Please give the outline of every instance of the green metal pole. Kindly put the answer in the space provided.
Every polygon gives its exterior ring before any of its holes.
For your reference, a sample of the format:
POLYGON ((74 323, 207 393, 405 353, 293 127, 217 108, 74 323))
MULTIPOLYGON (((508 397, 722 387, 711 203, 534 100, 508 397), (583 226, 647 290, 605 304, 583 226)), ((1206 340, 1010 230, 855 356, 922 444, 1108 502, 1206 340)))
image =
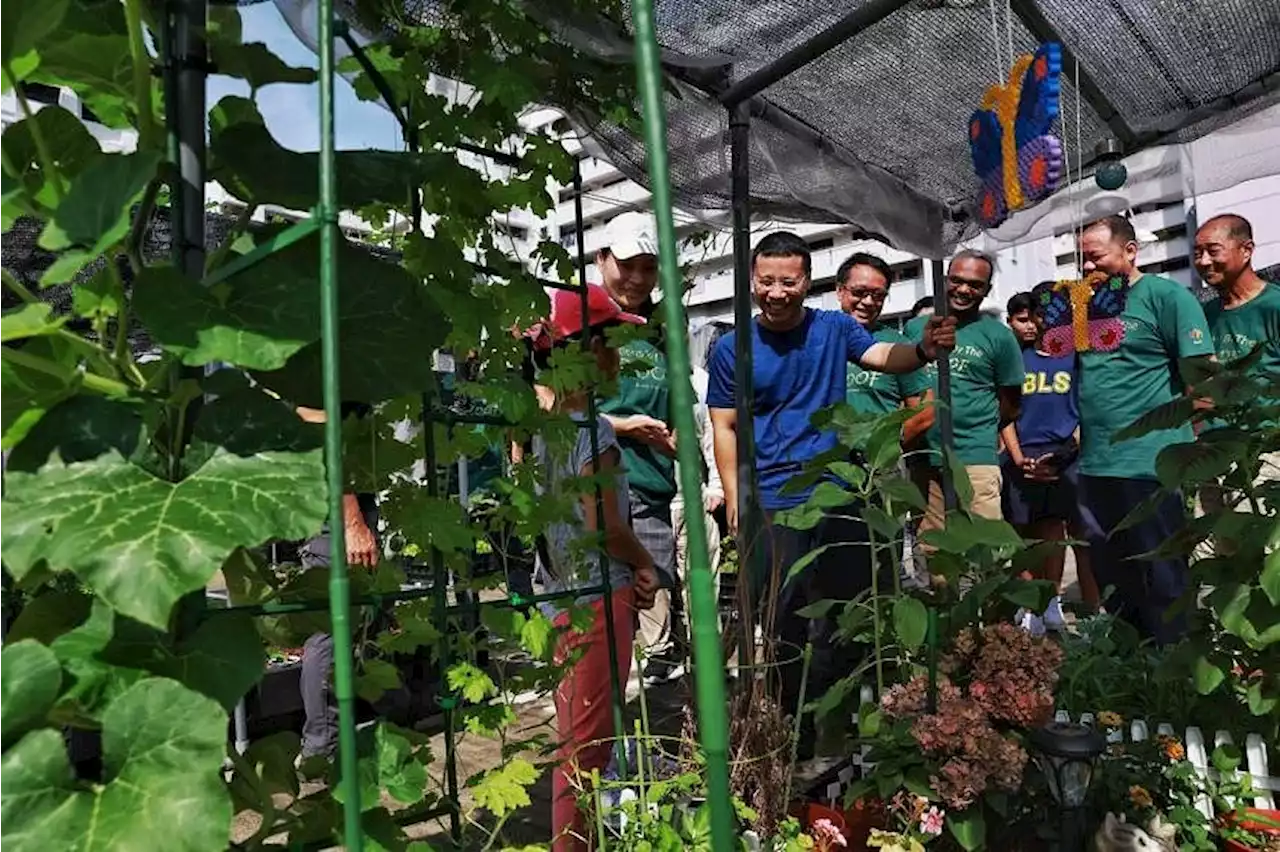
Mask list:
POLYGON ((686 506, 695 508, 686 517, 689 561, 688 578, 700 739, 707 759, 709 801, 712 809, 712 847, 715 852, 728 852, 733 848, 735 837, 727 758, 728 730, 724 664, 718 631, 714 583, 707 548, 705 513, 696 510, 702 506, 700 449, 693 415, 695 400, 690 380, 691 370, 681 276, 679 272, 669 176, 666 127, 659 53, 654 24, 652 0, 634 0, 632 6, 638 80, 642 97, 648 168, 658 229, 660 269, 666 325, 671 332, 666 337, 672 410, 678 442, 680 484, 686 506))
POLYGON ((321 222, 320 249, 321 322, 324 395, 326 474, 329 503, 331 633, 334 646, 334 679, 339 712, 339 763, 343 799, 345 848, 350 852, 363 852, 363 839, 356 745, 353 653, 343 515, 344 476, 342 463, 339 322, 337 247, 339 239, 335 165, 334 108, 335 62, 334 53, 333 0, 318 0, 318 25, 320 72, 320 124, 319 203, 315 215, 321 222))

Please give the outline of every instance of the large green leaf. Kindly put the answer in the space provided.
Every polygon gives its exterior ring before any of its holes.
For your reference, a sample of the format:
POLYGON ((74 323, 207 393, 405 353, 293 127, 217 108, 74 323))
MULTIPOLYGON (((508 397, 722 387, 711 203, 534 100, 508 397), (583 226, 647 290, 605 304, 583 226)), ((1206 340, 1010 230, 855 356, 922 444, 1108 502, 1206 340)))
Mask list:
MULTIPOLYGON (((56 38, 47 39, 40 47, 40 64, 30 76, 34 80, 52 85, 66 86, 74 90, 98 119, 109 127, 131 127, 136 109, 133 92, 133 68, 123 3, 106 3, 95 0, 72 0, 68 13, 58 30, 56 38)), ((157 92, 159 80, 154 80, 153 89, 157 92)))
MULTIPOLYGON (((65 322, 65 318, 53 316, 51 306, 42 302, 24 304, 6 311, 0 317, 0 344, 32 337, 48 335, 57 332, 65 322)), ((7 270, 4 275, 9 276, 7 270)))
POLYGON ((1169 490, 1189 488, 1213 481, 1228 471, 1236 461, 1245 461, 1249 450, 1247 437, 1242 435, 1217 435, 1211 432, 1194 442, 1175 444, 1163 448, 1156 459, 1155 472, 1162 485, 1169 490))
POLYGON ((981 807, 974 806, 958 813, 954 812, 947 814, 946 824, 952 835, 961 846, 969 852, 985 847, 985 820, 981 807))
POLYGON ((1112 441, 1119 442, 1137 438, 1155 431, 1177 428, 1189 422, 1195 410, 1193 399, 1182 396, 1149 411, 1128 426, 1122 429, 1113 436, 1112 441))
POLYGON ((6 65, 32 50, 59 27, 68 8, 69 0, 6 0, 0 19, 0 58, 6 65))
POLYGON ((114 635, 99 656, 109 664, 147 671, 155 675, 169 677, 217 701, 229 712, 237 702, 263 675, 264 650, 252 620, 246 616, 217 614, 208 618, 192 633, 177 642, 169 634, 120 616, 116 617, 114 635))
POLYGON ((165 627, 176 599, 202 587, 236 547, 257 545, 272 538, 301 539, 318 531, 326 514, 321 452, 268 452, 245 458, 219 449, 198 471, 177 484, 161 480, 112 451, 91 461, 63 465, 54 463, 35 474, 11 473, 4 500, 5 522, 0 536, 9 568, 19 579, 44 559, 55 569, 71 571, 118 611, 152 626, 165 627))
POLYGON ((146 268, 135 282, 134 309, 159 345, 180 357, 185 364, 195 366, 218 362, 256 369, 271 370, 283 367, 289 357, 319 337, 319 299, 316 284, 317 248, 313 241, 306 242, 266 259, 215 287, 207 287, 190 279, 170 265, 146 268))
POLYGON ((227 715, 217 703, 165 678, 149 678, 130 687, 110 705, 103 717, 103 783, 89 784, 75 779, 59 731, 43 730, 30 733, 3 755, 2 840, 9 852, 43 852, 50 849, 84 852, 163 848, 182 852, 225 848, 232 813, 230 800, 219 774, 226 746, 227 715))
MULTIPOLYGON (((344 400, 373 403, 430 389, 435 383, 431 356, 449 334, 449 321, 431 299, 426 289, 397 265, 380 259, 345 241, 339 245, 339 305, 340 381, 344 400)), ((255 378, 287 399, 301 405, 320 406, 323 399, 321 342, 317 339, 299 351, 280 370, 254 372, 255 378)), ((317 268, 314 281, 320 280, 317 268)))
MULTIPOLYGON (((247 201, 276 204, 296 210, 309 210, 317 201, 319 154, 294 152, 280 146, 271 135, 252 100, 227 95, 211 110, 211 177, 237 197, 247 201)), ((414 153, 368 150, 337 152, 335 162, 339 205, 346 210, 407 199, 412 190, 422 186, 438 185, 447 178, 453 195, 470 195, 476 202, 487 203, 484 180, 474 171, 467 177, 452 154, 434 151, 414 153)))
POLYGON ((76 258, 74 262, 56 263, 43 275, 42 285, 64 283, 71 280, 79 270, 124 237, 129 230, 131 206, 155 174, 160 158, 156 152, 136 152, 128 154, 107 155, 97 159, 73 179, 67 193, 39 238, 40 247, 51 250, 74 249, 67 257, 76 258))
POLYGON ((5 647, 0 656, 0 740, 6 750, 28 731, 41 725, 58 696, 61 683, 61 668, 53 651, 34 640, 25 640, 5 647))
POLYGON ((296 83, 305 84, 315 82, 317 78, 316 70, 310 68, 289 66, 261 42, 234 44, 215 42, 212 47, 212 59, 219 74, 244 79, 255 90, 269 84, 278 83, 296 83))
POLYGON ((20 196, 14 196, 22 211, 29 215, 44 216, 56 207, 55 188, 59 193, 85 168, 104 156, 97 142, 79 118, 60 106, 47 105, 30 117, 10 125, 3 133, 2 142, 5 151, 4 174, 14 180, 21 189, 20 196), (56 186, 43 171, 33 133, 33 127, 39 130, 60 180, 56 186))
POLYGON ((894 632, 903 646, 909 649, 918 648, 925 640, 928 628, 928 612, 924 604, 916 598, 908 597, 901 597, 894 602, 892 613, 894 632))
MULTIPOLYGON (((423 739, 415 733, 383 721, 371 730, 362 731, 359 737, 358 748, 361 754, 358 765, 358 782, 362 809, 366 811, 378 807, 382 790, 386 790, 392 797, 403 804, 413 804, 421 800, 426 792, 427 774, 425 761, 429 760, 429 753, 423 746, 423 739)), ((340 802, 344 800, 345 788, 334 785, 334 798, 340 802)))
POLYGON ((4 432, 0 448, 9 449, 17 445, 52 407, 76 392, 81 380, 67 347, 60 341, 50 338, 29 339, 20 349, 6 346, 0 353, 0 420, 4 432))

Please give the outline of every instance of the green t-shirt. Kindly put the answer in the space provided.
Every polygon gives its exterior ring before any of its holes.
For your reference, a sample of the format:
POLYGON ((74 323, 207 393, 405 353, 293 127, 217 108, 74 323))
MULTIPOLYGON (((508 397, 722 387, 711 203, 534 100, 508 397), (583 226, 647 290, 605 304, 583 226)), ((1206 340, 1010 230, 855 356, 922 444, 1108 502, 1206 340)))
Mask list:
POLYGON ((1148 412, 1182 395, 1186 391, 1177 366, 1180 358, 1213 355, 1214 349, 1203 309, 1192 293, 1177 281, 1146 274, 1132 284, 1121 319, 1125 330, 1119 348, 1110 352, 1088 351, 1080 354, 1081 473, 1086 475, 1140 479, 1155 479, 1155 458, 1163 447, 1195 439, 1190 426, 1153 432, 1142 437, 1113 444, 1112 436, 1148 412))
MULTIPOLYGON (((1013 387, 1020 392, 1025 378, 1025 370, 1020 346, 1012 331, 1002 322, 985 314, 957 328, 955 349, 950 354, 953 432, 956 458, 965 465, 998 465, 999 401, 998 388, 1013 387)), ((940 425, 936 419, 927 436, 928 447, 936 452, 941 448, 940 425)), ((936 395, 937 365, 928 365, 924 370, 936 395)), ((921 337, 925 322, 921 322, 916 334, 921 337)), ((941 460, 935 455, 933 460, 936 465, 941 460)))
MULTIPOLYGON (((907 398, 921 395, 931 387, 931 380, 923 369, 904 374, 894 374, 865 370, 857 364, 849 363, 847 367, 847 403, 861 414, 884 414, 900 409, 907 398)), ((895 343, 910 343, 904 335, 887 326, 879 325, 870 330, 876 342, 895 343)))
POLYGON ((923 314, 909 320, 903 328, 904 335, 909 339, 916 342, 920 342, 923 337, 923 331, 932 314, 923 314))
POLYGON ((1215 299, 1203 307, 1219 361, 1228 364, 1248 355, 1260 345, 1265 344, 1260 358, 1251 369, 1250 375, 1273 378, 1280 375, 1280 284, 1268 283, 1258 295, 1248 302, 1229 310, 1224 310, 1221 299, 1215 299))
MULTIPOLYGON (((662 349, 648 340, 634 340, 619 348, 621 367, 618 392, 612 399, 605 401, 599 409, 600 413, 613 417, 624 417, 636 414, 647 415, 671 425, 666 357, 662 349)), ((676 492, 674 460, 646 444, 619 436, 618 440, 631 491, 647 506, 658 506, 670 503, 676 492)))

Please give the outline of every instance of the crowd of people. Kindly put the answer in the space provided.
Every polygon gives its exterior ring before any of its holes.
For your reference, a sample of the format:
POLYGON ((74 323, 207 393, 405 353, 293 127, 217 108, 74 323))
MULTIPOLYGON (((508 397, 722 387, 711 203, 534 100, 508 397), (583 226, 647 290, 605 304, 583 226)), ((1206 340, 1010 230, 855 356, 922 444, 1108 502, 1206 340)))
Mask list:
MULTIPOLYGON (((908 525, 912 546, 897 567, 911 584, 928 585, 928 548, 918 536, 945 526, 939 422, 935 409, 938 359, 950 361, 954 462, 963 465, 972 486, 964 512, 1007 520, 1032 539, 1085 541, 1074 551, 1082 608, 1113 613, 1159 644, 1177 639, 1186 627, 1174 604, 1188 588, 1188 563, 1176 557, 1134 560, 1166 540, 1186 521, 1182 497, 1160 491, 1154 464, 1164 446, 1195 439, 1189 429, 1167 429, 1122 442, 1112 438, 1141 415, 1188 392, 1180 365, 1191 359, 1235 360, 1262 344, 1267 350, 1252 369, 1280 374, 1280 288, 1253 272, 1251 225, 1238 215, 1217 216, 1202 225, 1195 236, 1194 268, 1219 297, 1205 307, 1181 283, 1140 270, 1136 232, 1126 218, 1113 215, 1082 228, 1078 246, 1085 274, 1100 272, 1127 285, 1117 345, 1057 355, 1044 346, 1044 283, 1010 298, 1005 322, 983 309, 998 270, 995 257, 976 250, 960 250, 946 266, 945 311, 922 299, 902 332, 881 320, 894 272, 875 254, 853 253, 836 273, 839 312, 808 307, 812 270, 809 246, 798 235, 778 231, 759 240, 751 254, 752 289, 758 312, 748 328, 733 329, 713 343, 704 370, 695 366, 697 440, 703 462, 703 505, 688 506, 678 484, 674 432, 663 334, 677 333, 654 321, 659 249, 651 216, 628 212, 609 223, 585 304, 577 292, 554 291, 550 315, 527 339, 539 406, 585 423, 589 409, 586 391, 564 392, 553 379, 557 351, 586 344, 598 376, 611 387, 592 429, 583 427, 569 444, 533 441, 548 491, 602 473, 613 483, 581 498, 572 517, 547 529, 537 549, 537 578, 544 590, 567 592, 600 585, 609 571, 611 607, 597 595, 579 597, 594 613, 591 629, 561 638, 559 659, 579 656, 554 697, 563 764, 553 778, 555 849, 585 848, 573 776, 607 765, 612 727, 609 639, 623 680, 629 679, 633 642, 642 646, 646 684, 681 678, 688 662, 683 584, 687 562, 686 513, 705 511, 713 561, 721 533, 756 537, 762 561, 741 569, 767 641, 812 648, 807 694, 817 695, 847 673, 855 650, 835 642, 835 617, 807 617, 804 607, 823 599, 853 599, 869 590, 876 567, 867 548, 829 546, 867 540, 857 503, 824 508, 819 523, 801 531, 779 522, 778 513, 805 503, 813 489, 791 481, 811 462, 837 450, 836 435, 814 425, 814 414, 842 402, 868 415, 907 409, 902 429, 904 461, 928 508, 908 525), (738 421, 737 334, 750 334, 754 399, 750 422, 738 421), (755 483, 740 482, 737 431, 753 430, 755 483), (754 520, 738 518, 740 490, 754 486, 762 516, 754 520), (1120 520, 1143 501, 1155 501, 1155 512, 1120 529, 1120 520), (796 559, 822 550, 799 574, 784 581, 796 559), (608 559, 576 542, 593 532, 608 559), (633 326, 621 345, 612 329, 633 326)), ((1019 615, 1028 630, 1062 630, 1067 620, 1058 595, 1044 612, 1019 615)), ((797 706, 801 675, 799 663, 780 666, 781 707, 797 706)), ((353 494, 347 523, 347 544, 366 542, 367 511, 353 494)), ((1059 550, 1042 566, 1041 577, 1061 585, 1066 550, 1059 550)), ((798 759, 813 754, 812 720, 802 720, 798 759)), ((567 603, 544 605, 549 616, 567 626, 567 603)))

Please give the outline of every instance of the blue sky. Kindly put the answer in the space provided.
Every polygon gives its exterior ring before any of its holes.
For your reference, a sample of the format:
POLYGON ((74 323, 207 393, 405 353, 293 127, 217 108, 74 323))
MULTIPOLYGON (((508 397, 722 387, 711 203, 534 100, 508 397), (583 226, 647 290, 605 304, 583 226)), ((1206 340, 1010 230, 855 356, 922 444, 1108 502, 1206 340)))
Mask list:
MULTIPOLYGON (((257 105, 275 139, 286 147, 298 151, 318 150, 318 85, 277 84, 264 87, 258 92, 257 105)), ((348 83, 340 77, 337 81, 335 111, 337 145, 339 149, 375 148, 397 150, 402 148, 402 138, 395 120, 389 112, 375 103, 359 101, 348 83)), ((287 63, 296 66, 318 67, 317 56, 295 37, 272 2, 240 7, 244 42, 263 42, 287 63)), ((208 103, 212 107, 221 97, 230 94, 249 96, 249 86, 242 81, 224 76, 211 76, 207 84, 208 103)))

